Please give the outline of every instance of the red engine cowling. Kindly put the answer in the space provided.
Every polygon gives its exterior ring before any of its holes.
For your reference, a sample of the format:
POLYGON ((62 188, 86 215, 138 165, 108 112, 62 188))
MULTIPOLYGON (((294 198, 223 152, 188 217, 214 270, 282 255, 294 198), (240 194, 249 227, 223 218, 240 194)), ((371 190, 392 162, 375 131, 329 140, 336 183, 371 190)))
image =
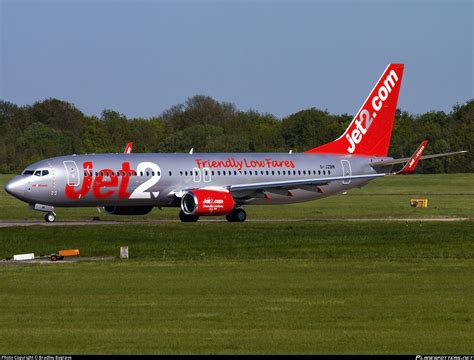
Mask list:
POLYGON ((201 189, 197 189, 188 192, 181 198, 181 210, 187 215, 201 216, 222 215, 227 215, 234 209, 235 203, 233 197, 228 191, 224 191, 201 189))

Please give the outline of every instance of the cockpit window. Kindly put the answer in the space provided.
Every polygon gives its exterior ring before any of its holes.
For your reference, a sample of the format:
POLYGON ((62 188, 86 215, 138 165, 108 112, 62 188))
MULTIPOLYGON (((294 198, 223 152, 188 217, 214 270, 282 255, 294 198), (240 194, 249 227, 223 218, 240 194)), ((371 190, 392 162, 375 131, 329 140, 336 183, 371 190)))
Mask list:
POLYGON ((37 170, 33 170, 27 169, 22 172, 22 175, 30 175, 41 176, 45 176, 49 174, 49 171, 47 170, 43 170, 39 169, 37 170))

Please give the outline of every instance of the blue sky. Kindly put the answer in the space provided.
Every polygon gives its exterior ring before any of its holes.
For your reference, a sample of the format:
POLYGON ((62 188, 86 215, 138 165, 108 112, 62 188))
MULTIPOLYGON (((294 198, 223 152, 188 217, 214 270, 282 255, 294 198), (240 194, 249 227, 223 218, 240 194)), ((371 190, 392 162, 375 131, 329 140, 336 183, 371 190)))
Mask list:
POLYGON ((196 94, 209 95, 220 101, 232 102, 241 110, 252 109, 282 117, 306 108, 315 107, 339 114, 356 112, 389 62, 405 62, 405 71, 398 107, 415 114, 433 110, 450 111, 453 105, 473 98, 473 25, 474 13, 472 1, 256 1, 180 1, 84 0, 42 1, 0 0, 1 49, 0 98, 23 106, 52 96, 70 102, 89 115, 99 115, 103 109, 114 109, 130 117, 147 117, 161 114, 166 109, 196 94))

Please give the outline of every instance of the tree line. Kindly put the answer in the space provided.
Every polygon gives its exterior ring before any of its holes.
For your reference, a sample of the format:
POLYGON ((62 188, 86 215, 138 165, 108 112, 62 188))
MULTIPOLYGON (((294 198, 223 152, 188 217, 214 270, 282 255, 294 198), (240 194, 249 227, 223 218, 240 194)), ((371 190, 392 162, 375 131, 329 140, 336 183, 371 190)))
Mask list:
MULTIPOLYGON (((61 155, 85 153, 121 153, 129 140, 134 142, 134 152, 187 152, 192 148, 199 152, 301 152, 333 140, 341 135, 353 118, 347 114, 337 115, 314 108, 303 110, 280 119, 270 114, 262 114, 256 111, 240 111, 231 103, 217 101, 208 96, 196 95, 177 105, 171 107, 158 116, 147 118, 130 118, 112 110, 104 110, 99 117, 85 115, 71 103, 52 98, 21 107, 6 101, 0 101, 0 173, 17 173, 31 163, 42 159, 61 155)), ((474 172, 474 99, 462 104, 455 105, 451 112, 433 111, 416 115, 397 109, 389 153, 392 157, 409 157, 424 138, 429 141, 425 154, 469 150, 467 154, 421 162, 419 171, 426 173, 461 172, 474 172)))

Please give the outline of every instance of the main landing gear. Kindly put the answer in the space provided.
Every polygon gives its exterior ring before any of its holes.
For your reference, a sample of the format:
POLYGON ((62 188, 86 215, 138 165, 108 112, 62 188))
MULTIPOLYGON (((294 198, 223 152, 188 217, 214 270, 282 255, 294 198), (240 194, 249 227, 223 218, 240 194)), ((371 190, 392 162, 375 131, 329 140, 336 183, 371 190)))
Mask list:
POLYGON ((234 208, 234 210, 226 216, 227 221, 230 222, 243 222, 245 221, 247 216, 245 210, 242 208, 234 208))
MULTIPOLYGON (((232 212, 226 215, 226 218, 228 222, 243 222, 245 221, 247 216, 245 210, 242 208, 234 208, 232 212)), ((183 222, 197 222, 199 218, 199 216, 186 214, 181 210, 180 209, 179 216, 180 220, 183 222)))

